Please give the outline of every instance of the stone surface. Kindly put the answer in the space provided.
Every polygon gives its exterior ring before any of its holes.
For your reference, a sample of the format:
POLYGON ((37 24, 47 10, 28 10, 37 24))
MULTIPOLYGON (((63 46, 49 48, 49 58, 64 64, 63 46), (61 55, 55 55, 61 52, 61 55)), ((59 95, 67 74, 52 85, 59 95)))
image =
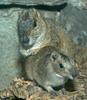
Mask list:
POLYGON ((73 6, 81 9, 85 8, 83 9, 87 9, 87 0, 0 0, 0 5, 6 5, 13 4, 14 5, 15 4, 28 6, 32 5, 36 5, 40 4, 41 5, 60 5, 64 3, 67 3, 73 5, 73 6))
POLYGON ((60 19, 59 17, 60 23, 65 29, 68 33, 66 33, 70 36, 71 36, 72 39, 75 44, 80 46, 83 47, 87 47, 87 26, 86 28, 87 22, 87 10, 80 10, 70 5, 68 6, 64 9, 60 15, 60 19))
POLYGON ((76 7, 71 6, 73 5, 68 5, 61 13, 59 18, 59 22, 62 27, 66 30, 66 33, 75 46, 74 45, 75 51, 74 51, 76 59, 78 62, 79 63, 80 63, 84 62, 87 58, 87 26, 86 28, 87 24, 87 16, 86 18, 87 14, 87 10, 79 9, 76 7))
POLYGON ((5 5, 10 4, 14 4, 27 5, 33 5, 40 4, 51 5, 55 5, 59 4, 57 5, 64 3, 66 1, 64 0, 0 0, 0 4, 7 4, 5 5))
POLYGON ((73 6, 78 8, 81 9, 87 9, 87 0, 67 0, 68 4, 74 5, 73 6))
POLYGON ((13 12, 13 9, 9 10, 5 10, 7 9, 3 10, 0 10, 0 90, 1 90, 8 87, 14 78, 20 75, 21 69, 20 64, 18 64, 19 55, 18 50, 18 44, 17 31, 16 27, 18 14, 15 10, 16 10, 16 8, 13 12))

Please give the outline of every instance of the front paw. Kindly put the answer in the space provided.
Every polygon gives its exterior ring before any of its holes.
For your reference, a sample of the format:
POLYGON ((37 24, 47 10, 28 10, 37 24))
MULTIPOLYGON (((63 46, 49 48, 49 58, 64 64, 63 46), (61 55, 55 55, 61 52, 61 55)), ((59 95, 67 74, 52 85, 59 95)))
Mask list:
POLYGON ((31 50, 27 49, 29 50, 21 49, 20 48, 20 52, 22 56, 26 57, 32 55, 32 54, 31 50))
POLYGON ((49 93, 53 96, 58 96, 58 93, 56 91, 52 91, 49 93))

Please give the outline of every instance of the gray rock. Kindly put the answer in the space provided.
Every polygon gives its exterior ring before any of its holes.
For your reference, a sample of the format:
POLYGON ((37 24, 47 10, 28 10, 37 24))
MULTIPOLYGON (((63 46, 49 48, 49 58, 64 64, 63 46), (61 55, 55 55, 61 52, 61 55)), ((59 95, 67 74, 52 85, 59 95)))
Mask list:
POLYGON ((80 9, 84 9, 82 8, 87 9, 87 0, 68 0, 68 2, 67 0, 68 4, 70 4, 74 6, 75 7, 79 8, 80 9))
POLYGON ((71 6, 73 5, 68 5, 61 13, 59 19, 61 25, 63 26, 67 33, 76 45, 79 45, 81 47, 87 47, 87 10, 80 9, 76 9, 78 8, 71 6))
POLYGON ((27 5, 32 5, 41 4, 51 5, 55 5, 59 4, 57 5, 64 3, 66 1, 64 0, 0 0, 0 4, 6 4, 4 5, 10 4, 14 4, 27 5))
POLYGON ((19 55, 18 48, 18 43, 17 30, 16 23, 17 25, 17 21, 18 15, 17 17, 18 13, 14 10, 12 9, 10 10, 0 10, 0 90, 7 88, 15 77, 20 76, 21 72, 21 68, 20 64, 18 64, 19 55))
POLYGON ((0 0, 0 5, 7 5, 12 4, 25 5, 29 6, 34 5, 39 5, 37 4, 44 5, 60 5, 64 3, 67 3, 73 5, 75 7, 82 9, 84 8, 87 9, 87 0, 0 0))

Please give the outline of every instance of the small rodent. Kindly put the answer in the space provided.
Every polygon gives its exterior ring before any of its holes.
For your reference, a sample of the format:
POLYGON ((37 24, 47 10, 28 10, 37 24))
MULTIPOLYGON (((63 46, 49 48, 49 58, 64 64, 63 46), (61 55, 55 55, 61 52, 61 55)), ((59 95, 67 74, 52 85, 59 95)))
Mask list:
POLYGON ((45 19, 42 16, 40 12, 35 9, 30 9, 28 10, 24 10, 19 14, 18 23, 17 21, 18 29, 18 34, 20 46, 20 53, 24 56, 26 57, 30 55, 34 55, 42 48, 46 46, 50 46, 51 45, 52 47, 54 41, 54 45, 56 45, 58 41, 58 36, 57 38, 56 30, 55 32, 53 31, 54 27, 55 26, 51 27, 52 25, 49 24, 51 23, 47 23, 45 19))
POLYGON ((77 70, 75 68, 74 61, 70 58, 63 54, 58 52, 54 47, 44 47, 44 48, 40 50, 37 54, 26 58, 25 63, 25 71, 28 79, 33 80, 34 80, 41 86, 49 92, 52 93, 56 93, 54 89, 52 88, 55 87, 62 86, 66 83, 68 79, 74 79, 77 75, 77 70))

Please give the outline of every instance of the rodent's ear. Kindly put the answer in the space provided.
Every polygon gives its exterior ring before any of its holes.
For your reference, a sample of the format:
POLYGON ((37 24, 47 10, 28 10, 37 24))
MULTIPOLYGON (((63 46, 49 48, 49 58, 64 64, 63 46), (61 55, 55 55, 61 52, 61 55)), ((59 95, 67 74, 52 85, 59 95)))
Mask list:
POLYGON ((54 60, 58 59, 58 55, 56 51, 55 51, 53 52, 52 52, 50 57, 52 61, 56 61, 54 60))

